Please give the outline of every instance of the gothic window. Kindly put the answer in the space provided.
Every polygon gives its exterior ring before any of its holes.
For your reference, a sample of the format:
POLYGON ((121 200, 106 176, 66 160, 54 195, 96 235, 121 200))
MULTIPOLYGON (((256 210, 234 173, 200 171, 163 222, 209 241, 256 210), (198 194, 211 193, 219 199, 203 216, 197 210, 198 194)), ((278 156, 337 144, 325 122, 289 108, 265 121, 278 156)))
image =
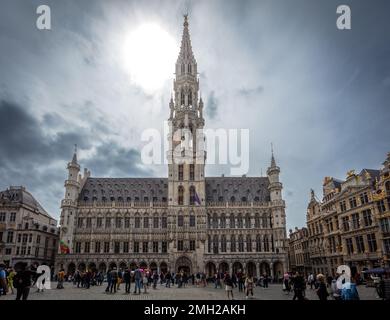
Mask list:
POLYGON ((163 228, 167 228, 167 217, 165 216, 164 215, 161 219, 161 227, 163 228))
POLYGON ((183 166, 184 168, 183 164, 180 164, 178 167, 178 179, 179 181, 183 181, 183 168, 184 170, 183 166))
POLYGON ((192 91, 190 90, 188 94, 188 105, 192 105, 192 91))
POLYGON ((266 214, 263 214, 262 219, 262 227, 264 228, 268 228, 268 218, 266 214))
POLYGON ((185 64, 182 64, 181 67, 181 74, 184 75, 185 73, 185 64))
POLYGON ((178 203, 179 205, 183 205, 184 199, 184 190, 183 186, 179 186, 178 189, 178 203))
POLYGON ((224 235, 222 235, 221 240, 221 252, 226 252, 226 236, 224 235))
POLYGON ((243 252, 244 250, 244 240, 242 235, 239 235, 238 240, 238 248, 239 252, 243 252))
POLYGON ((122 226, 122 219, 120 217, 116 217, 116 228, 121 228, 122 226))
POLYGON ((208 242, 207 240, 208 244, 208 252, 211 253, 211 237, 212 236, 208 235, 208 242))
POLYGON ((269 246, 268 237, 266 234, 263 239, 263 247, 265 252, 269 252, 269 246))
POLYGON ((192 72, 192 65, 190 64, 188 64, 188 73, 191 74, 192 72))
POLYGON ((255 217, 255 228, 260 228, 260 219, 259 214, 256 214, 255 217))
POLYGON ((190 178, 189 176, 190 181, 193 181, 195 176, 195 168, 194 164, 190 164, 190 178))
POLYGON ((232 252, 236 252, 236 242, 235 237, 233 234, 231 237, 231 246, 230 251, 232 252))
POLYGON ((177 218, 177 221, 178 227, 183 227, 184 225, 184 218, 182 214, 179 214, 177 218))
POLYGON ((135 217, 135 228, 140 228, 140 217, 135 217))
POLYGON ((251 220, 249 214, 247 214, 245 218, 245 227, 247 228, 251 228, 251 220))
POLYGON ((196 223, 195 216, 196 215, 192 214, 190 216, 190 227, 195 227, 196 223))
POLYGON ((195 188, 196 187, 192 186, 190 188, 190 200, 189 198, 190 205, 194 205, 195 203, 195 188))
POLYGON ((212 220, 212 227, 216 229, 217 227, 218 229, 218 218, 216 214, 214 212, 212 220))
POLYGON ((158 227, 159 229, 159 218, 158 216, 154 216, 153 219, 153 228, 157 229, 158 227))
POLYGON ((183 105, 185 105, 185 95, 183 90, 181 90, 180 99, 180 103, 181 107, 183 105))
POLYGON ((220 220, 220 227, 222 228, 226 228, 226 219, 224 214, 222 214, 220 220))
POLYGON ((230 217, 230 228, 235 228, 235 218, 233 214, 231 214, 230 217))
POLYGON ((216 254, 218 253, 218 235, 214 235, 213 238, 213 253, 216 254))
POLYGON ((233 195, 230 199, 230 202, 234 203, 235 202, 235 198, 233 195))
POLYGON ((257 235, 256 240, 256 250, 257 252, 261 252, 261 236, 259 235, 257 235))
POLYGON ((148 217, 144 217, 144 226, 143 227, 145 228, 149 228, 149 218, 148 217))
POLYGON ((246 242, 246 246, 247 252, 251 252, 252 250, 252 243, 251 236, 249 235, 247 235, 246 242))
POLYGON ((239 228, 243 228, 243 219, 241 215, 242 214, 240 214, 237 219, 237 227, 239 228))

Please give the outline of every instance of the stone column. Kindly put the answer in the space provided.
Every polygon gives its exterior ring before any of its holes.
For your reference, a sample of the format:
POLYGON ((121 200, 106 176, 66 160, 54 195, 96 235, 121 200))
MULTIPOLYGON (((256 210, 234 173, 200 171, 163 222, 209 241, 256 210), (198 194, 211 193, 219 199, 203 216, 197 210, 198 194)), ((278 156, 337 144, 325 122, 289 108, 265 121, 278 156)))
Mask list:
POLYGON ((259 278, 260 276, 260 262, 256 263, 256 277, 259 278))

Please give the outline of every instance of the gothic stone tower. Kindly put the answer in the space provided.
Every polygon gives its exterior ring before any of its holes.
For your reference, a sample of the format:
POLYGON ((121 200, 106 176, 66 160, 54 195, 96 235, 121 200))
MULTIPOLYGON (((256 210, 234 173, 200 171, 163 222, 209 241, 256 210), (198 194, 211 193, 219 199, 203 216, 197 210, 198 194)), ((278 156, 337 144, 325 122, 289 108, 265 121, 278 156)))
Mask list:
POLYGON ((204 126, 203 109, 203 103, 199 95, 199 82, 197 70, 197 64, 192 49, 189 32, 187 15, 184 19, 184 26, 179 56, 176 63, 176 76, 174 82, 174 95, 169 103, 170 111, 169 123, 170 127, 168 159, 168 181, 170 236, 169 252, 171 253, 170 261, 176 261, 175 269, 190 270, 194 272, 203 270, 203 257, 206 233, 205 185, 204 168, 205 159, 204 146, 204 138, 201 132, 204 126))

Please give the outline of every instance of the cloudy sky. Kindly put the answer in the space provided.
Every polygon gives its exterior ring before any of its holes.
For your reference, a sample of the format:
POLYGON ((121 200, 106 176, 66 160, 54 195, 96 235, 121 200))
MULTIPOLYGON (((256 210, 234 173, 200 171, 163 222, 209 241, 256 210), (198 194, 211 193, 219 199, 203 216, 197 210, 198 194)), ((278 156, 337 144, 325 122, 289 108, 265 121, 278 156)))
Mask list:
MULTIPOLYGON (((0 188, 4 189, 10 185, 25 185, 53 216, 59 216, 67 163, 71 158, 74 144, 78 145, 80 163, 98 177, 166 176, 166 166, 145 166, 140 161, 141 133, 146 128, 161 128, 168 115, 174 65, 179 49, 184 12, 189 12, 192 43, 198 65, 201 91, 205 102, 206 128, 250 128, 250 175, 260 175, 270 163, 270 142, 274 144, 275 156, 280 167, 286 202, 288 228, 304 225, 310 187, 320 196, 324 175, 343 179, 349 169, 379 168, 390 148, 390 3, 386 1, 281 0, 277 1, 222 0, 204 1, 58 1, 2 0, 0 14, 0 188), (127 41, 136 30, 145 25, 160 33, 145 32, 151 51, 142 55, 134 55, 127 41), (336 28, 336 9, 339 4, 349 4, 352 11, 352 30, 341 31, 336 28), (51 8, 51 31, 44 31, 36 29, 37 5, 46 4, 51 8), (136 76, 159 78, 159 86, 150 88, 136 76), (145 73, 134 74, 134 69, 145 65, 146 58, 145 73)), ((207 175, 229 174, 229 169, 225 166, 209 166, 207 175)))

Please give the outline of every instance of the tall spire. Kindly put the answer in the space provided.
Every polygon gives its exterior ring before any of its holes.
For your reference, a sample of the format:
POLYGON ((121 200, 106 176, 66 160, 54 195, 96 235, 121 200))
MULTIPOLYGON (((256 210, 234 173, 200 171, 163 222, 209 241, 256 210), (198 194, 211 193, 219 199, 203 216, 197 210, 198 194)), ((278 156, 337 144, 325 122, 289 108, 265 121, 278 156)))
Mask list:
POLYGON ((73 157, 71 162, 74 164, 77 164, 77 144, 75 144, 74 147, 74 152, 73 157))
POLYGON ((276 162, 274 156, 273 143, 271 143, 271 154, 272 152, 271 161, 271 167, 276 167, 276 162))
POLYGON ((187 62, 185 63, 191 62, 195 62, 194 54, 193 54, 190 36, 189 31, 188 14, 184 14, 184 20, 183 27, 184 25, 183 31, 181 45, 180 51, 178 59, 178 62, 187 62))

